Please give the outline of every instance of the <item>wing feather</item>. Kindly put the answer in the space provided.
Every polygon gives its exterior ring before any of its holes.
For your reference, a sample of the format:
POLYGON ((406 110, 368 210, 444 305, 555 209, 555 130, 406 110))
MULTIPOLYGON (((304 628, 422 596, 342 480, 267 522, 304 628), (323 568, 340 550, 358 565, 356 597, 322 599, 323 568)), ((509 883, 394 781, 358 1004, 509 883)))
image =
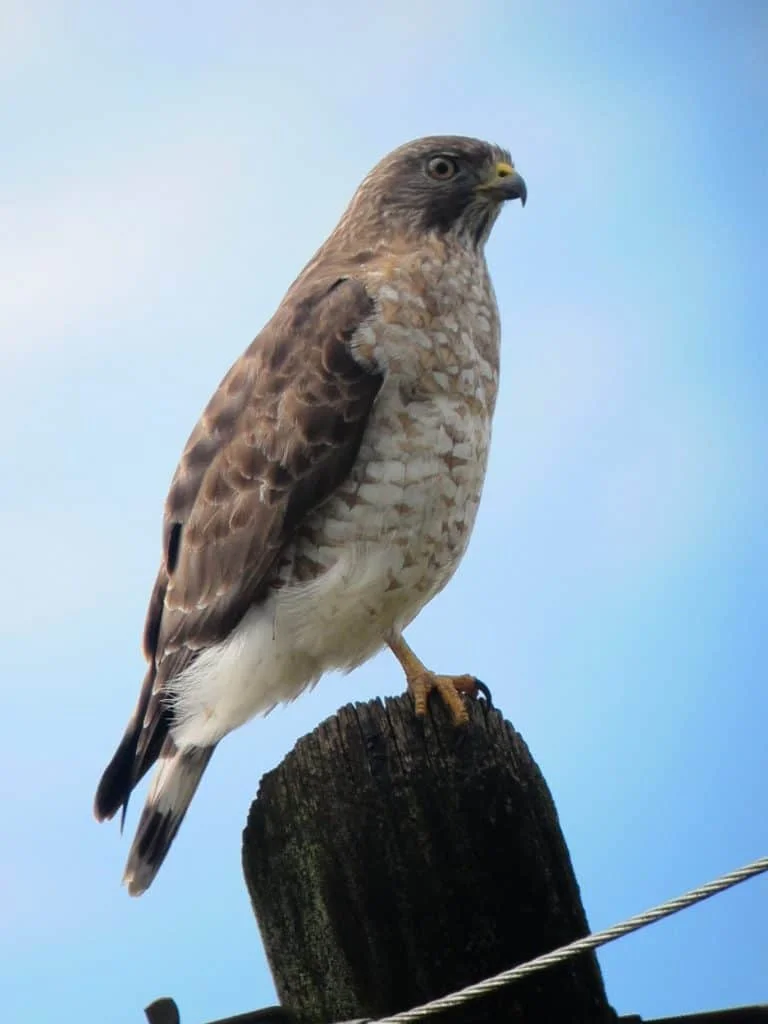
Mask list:
MULTIPOLYGON (((225 638, 251 606, 263 597, 270 568, 303 519, 333 493, 351 471, 383 377, 353 358, 349 343, 356 331, 374 315, 374 303, 360 282, 348 277, 293 288, 274 317, 223 379, 190 437, 172 481, 165 507, 162 560, 148 608, 142 645, 150 667, 122 747, 122 763, 132 761, 128 792, 102 793, 99 816, 111 816, 155 760, 171 725, 172 710, 163 696, 169 683, 204 649, 225 638)), ((112 777, 125 778, 112 764, 112 777)))

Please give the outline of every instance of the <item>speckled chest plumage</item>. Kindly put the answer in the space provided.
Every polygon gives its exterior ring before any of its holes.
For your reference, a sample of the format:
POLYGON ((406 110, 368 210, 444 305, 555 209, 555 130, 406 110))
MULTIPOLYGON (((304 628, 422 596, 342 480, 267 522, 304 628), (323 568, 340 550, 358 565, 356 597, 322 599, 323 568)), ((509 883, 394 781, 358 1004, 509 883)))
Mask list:
POLYGON ((416 253, 390 254, 365 268, 365 285, 376 301, 377 314, 351 341, 356 357, 385 371, 385 381, 365 433, 355 468, 333 497, 309 517, 279 563, 277 618, 284 608, 297 638, 322 636, 331 664, 351 668, 382 644, 389 628, 403 628, 451 578, 466 548, 477 511, 486 468, 498 379, 498 312, 483 256, 473 249, 437 243, 416 253), (297 598, 307 616, 297 623, 297 598), (312 599, 312 608, 298 597, 305 594, 312 599))

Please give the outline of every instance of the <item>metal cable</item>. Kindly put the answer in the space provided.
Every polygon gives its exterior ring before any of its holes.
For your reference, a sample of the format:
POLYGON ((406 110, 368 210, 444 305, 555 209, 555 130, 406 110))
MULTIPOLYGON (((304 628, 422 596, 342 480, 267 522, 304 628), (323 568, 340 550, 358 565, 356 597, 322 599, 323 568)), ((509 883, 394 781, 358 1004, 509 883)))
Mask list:
POLYGON ((704 900, 750 878, 768 871, 768 857, 763 857, 743 867, 613 926, 585 937, 489 978, 409 1010, 376 1020, 373 1024, 408 1024, 444 1010, 458 1006, 499 989, 521 978, 568 960, 582 953, 599 947, 704 900))

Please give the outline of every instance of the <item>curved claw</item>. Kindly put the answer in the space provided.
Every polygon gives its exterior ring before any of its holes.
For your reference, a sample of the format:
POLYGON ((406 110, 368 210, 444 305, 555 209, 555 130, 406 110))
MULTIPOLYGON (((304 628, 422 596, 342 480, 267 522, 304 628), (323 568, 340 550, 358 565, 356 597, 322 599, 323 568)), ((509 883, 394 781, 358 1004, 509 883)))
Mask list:
POLYGON ((489 709, 493 709, 494 705, 493 704, 492 695, 489 687, 480 680, 475 677, 474 681, 478 693, 482 694, 489 709))

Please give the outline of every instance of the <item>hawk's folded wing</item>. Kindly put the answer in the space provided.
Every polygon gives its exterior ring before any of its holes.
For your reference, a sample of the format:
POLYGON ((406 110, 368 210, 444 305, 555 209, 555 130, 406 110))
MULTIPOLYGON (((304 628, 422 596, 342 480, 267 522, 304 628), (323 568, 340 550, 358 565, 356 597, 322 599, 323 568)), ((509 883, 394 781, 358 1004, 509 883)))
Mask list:
POLYGON ((112 816, 157 757, 168 732, 172 713, 162 695, 165 688, 202 650, 224 639, 264 591, 266 578, 280 552, 304 517, 333 493, 351 471, 383 377, 352 357, 348 344, 357 330, 374 314, 374 305, 362 284, 352 278, 344 278, 290 292, 276 314, 222 381, 189 439, 171 485, 165 507, 163 559, 149 605, 144 634, 144 651, 151 664, 126 736, 104 776, 95 800, 97 817, 112 816))

